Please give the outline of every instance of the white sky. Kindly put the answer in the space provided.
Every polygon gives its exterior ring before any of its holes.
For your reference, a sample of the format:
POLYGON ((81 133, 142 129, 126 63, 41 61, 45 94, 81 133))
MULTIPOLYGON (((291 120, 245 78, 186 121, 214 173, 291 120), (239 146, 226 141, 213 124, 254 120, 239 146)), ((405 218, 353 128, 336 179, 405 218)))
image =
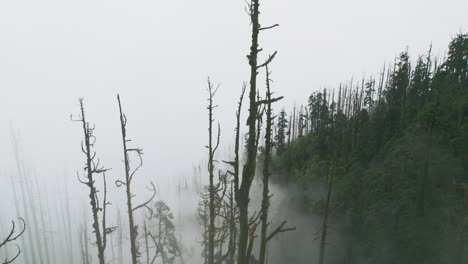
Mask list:
MULTIPOLYGON (((71 174, 71 181, 75 181, 74 174, 83 164, 79 147, 81 132, 79 124, 68 121, 70 114, 78 112, 78 97, 84 97, 89 119, 96 124, 97 146, 98 154, 108 167, 113 167, 114 178, 121 175, 121 154, 116 94, 120 92, 129 121, 129 136, 145 150, 145 173, 154 178, 164 179, 188 172, 205 156, 207 118, 206 113, 206 79, 208 75, 222 87, 216 99, 219 106, 216 114, 221 120, 224 148, 233 138, 234 113, 242 82, 249 79, 246 56, 249 50, 250 34, 249 20, 244 10, 245 3, 241 0, 170 0, 166 1, 128 0, 77 0, 0 0, 0 125, 0 180, 8 184, 7 174, 14 172, 10 135, 10 126, 20 131, 26 162, 44 178, 64 173, 71 174)), ((339 82, 378 72, 383 64, 390 61, 407 46, 413 56, 425 52, 432 41, 436 54, 443 54, 449 41, 456 33, 468 30, 468 1, 464 0, 371 0, 340 0, 322 1, 300 0, 263 0, 261 21, 264 26, 279 23, 280 27, 262 34, 261 44, 265 51, 262 57, 278 49, 278 57, 271 66, 276 94, 287 97, 279 106, 305 102, 311 91, 326 87, 336 87, 339 82)))

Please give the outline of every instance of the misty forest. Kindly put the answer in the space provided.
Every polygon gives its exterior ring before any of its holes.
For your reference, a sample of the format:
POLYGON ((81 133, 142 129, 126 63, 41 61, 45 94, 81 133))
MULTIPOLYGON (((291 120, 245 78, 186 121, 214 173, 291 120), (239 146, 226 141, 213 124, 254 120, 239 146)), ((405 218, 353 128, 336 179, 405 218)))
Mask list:
MULTIPOLYGON (((468 264, 468 34, 461 31, 452 35, 443 52, 435 52, 429 38, 426 52, 410 55, 408 47, 403 46, 390 62, 381 61, 381 67, 361 76, 355 76, 329 87, 310 87, 305 97, 293 104, 285 103, 288 88, 280 89, 274 79, 282 70, 294 71, 295 65, 279 68, 281 50, 276 51, 275 42, 264 36, 273 34, 282 27, 270 18, 263 23, 262 0, 251 0, 244 3, 243 16, 249 26, 244 60, 245 80, 238 80, 238 87, 227 87, 218 76, 204 75, 204 84, 194 84, 203 98, 198 103, 203 114, 195 118, 203 131, 202 142, 191 136, 195 128, 188 124, 182 129, 187 142, 194 141, 202 156, 188 164, 171 164, 172 167, 190 167, 189 172, 177 175, 157 170, 158 163, 146 157, 158 153, 169 156, 168 147, 160 148, 155 143, 145 147, 141 131, 148 130, 140 121, 152 123, 161 131, 173 129, 160 116, 170 116, 185 105, 181 98, 169 98, 162 92, 151 95, 162 97, 169 103, 157 114, 135 114, 141 92, 127 101, 128 93, 110 93, 96 100, 77 96, 55 122, 70 127, 71 133, 62 135, 38 117, 39 131, 66 139, 68 151, 61 153, 49 152, 55 142, 45 142, 37 159, 54 161, 48 170, 34 167, 34 157, 26 153, 37 146, 25 139, 26 132, 12 120, 1 120, 2 149, 6 149, 10 162, 1 162, 0 264, 33 264, 183 264, 192 263, 215 264, 282 264, 289 263, 342 264, 468 264), (218 99, 225 90, 234 91, 229 103, 218 99), (232 114, 226 120, 225 105, 229 106, 232 114)), ((175 156, 184 157, 184 143, 169 133, 163 140, 178 150, 175 156)), ((25 111, 37 111, 24 103, 25 111)))

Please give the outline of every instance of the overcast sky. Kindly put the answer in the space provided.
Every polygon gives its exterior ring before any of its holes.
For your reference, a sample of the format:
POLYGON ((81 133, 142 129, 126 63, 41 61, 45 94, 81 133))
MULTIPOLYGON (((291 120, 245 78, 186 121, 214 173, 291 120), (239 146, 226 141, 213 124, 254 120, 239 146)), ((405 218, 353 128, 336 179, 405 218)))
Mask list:
MULTIPOLYGON (((224 148, 232 139, 235 108, 243 81, 249 80, 246 56, 249 50, 250 36, 249 19, 244 10, 245 2, 241 0, 169 0, 165 1, 129 0, 77 0, 0 0, 0 125, 0 178, 7 183, 7 175, 14 172, 9 128, 19 131, 25 159, 29 167, 46 179, 52 175, 70 174, 74 182, 74 172, 81 168, 83 160, 80 151, 81 130, 79 124, 69 121, 69 115, 78 112, 78 97, 84 97, 89 120, 96 124, 97 153, 108 167, 113 167, 115 176, 120 176, 121 157, 120 136, 116 94, 121 93, 124 108, 129 120, 128 133, 135 143, 145 149, 145 172, 155 178, 167 178, 190 172, 192 167, 204 158, 207 137, 206 96, 206 80, 209 75, 214 82, 222 84, 216 99, 219 105, 216 114, 221 123, 224 148)), ((449 41, 456 33, 468 31, 468 0, 340 0, 322 1, 300 0, 262 0, 261 24, 266 26, 278 23, 280 27, 262 34, 261 45, 264 49, 262 58, 278 49, 278 57, 271 66, 274 90, 286 99, 276 107, 305 102, 310 92, 325 87, 335 87, 342 81, 377 73, 385 62, 389 62, 408 46, 411 56, 426 52, 432 42, 436 54, 442 55, 449 41)))

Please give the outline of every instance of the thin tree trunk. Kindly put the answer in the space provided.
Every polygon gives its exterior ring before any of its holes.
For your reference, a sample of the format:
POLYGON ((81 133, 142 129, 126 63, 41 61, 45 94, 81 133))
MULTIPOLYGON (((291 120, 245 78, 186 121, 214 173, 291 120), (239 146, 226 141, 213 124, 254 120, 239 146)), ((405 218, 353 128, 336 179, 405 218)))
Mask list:
POLYGON ((329 170, 328 184, 327 195, 326 199, 324 216, 322 224, 322 228, 320 244, 319 259, 319 264, 323 264, 325 259, 325 255, 326 243, 328 227, 328 222, 330 206, 331 197, 333 184, 333 180, 335 172, 335 159, 333 158, 330 171, 329 170))
POLYGON ((117 219, 118 233, 117 238, 118 236, 118 262, 119 264, 123 264, 123 238, 122 227, 120 210, 118 210, 117 215, 117 219))
POLYGON ((127 143, 131 140, 127 138, 127 130, 126 132, 127 119, 122 110, 121 100, 119 95, 117 95, 119 110, 120 123, 121 129, 122 139, 123 153, 125 169, 125 181, 116 180, 117 187, 124 185, 126 189, 127 208, 129 220, 130 247, 132 260, 132 264, 138 264, 138 260, 139 256, 137 240, 138 232, 138 226, 134 222, 134 212, 141 208, 149 208, 148 205, 154 198, 156 195, 156 188, 153 183, 151 183, 153 192, 152 197, 145 202, 137 206, 132 206, 132 198, 134 195, 131 191, 131 186, 133 177, 138 170, 142 167, 143 163, 142 156, 143 150, 139 148, 128 148, 127 143), (131 170, 129 153, 134 152, 139 158, 139 163, 136 167, 131 170))
POLYGON ((213 99, 217 89, 214 89, 212 84, 208 78, 209 104, 207 108, 208 109, 209 125, 209 140, 208 144, 209 158, 208 162, 209 184, 209 219, 208 242, 208 264, 214 264, 215 237, 215 222, 216 218, 215 211, 215 197, 214 174, 214 156, 219 144, 220 129, 218 124, 218 132, 217 143, 213 146, 213 110, 215 106, 213 106, 213 99))
POLYGON ((271 133, 272 121, 271 96, 270 87, 270 83, 268 67, 266 67, 267 99, 266 125, 265 142, 264 162, 263 167, 263 194, 262 203, 261 226, 261 239, 260 243, 259 264, 265 264, 267 244, 268 211, 270 203, 269 188, 269 183, 270 173, 269 169, 271 157, 271 142, 272 138, 271 133))
MULTIPOLYGON (((79 121, 81 122, 83 130, 84 140, 82 144, 82 150, 86 157, 86 177, 87 181, 83 183, 89 187, 89 196, 92 213, 93 224, 92 225, 93 229, 96 239, 96 244, 98 251, 98 258, 100 264, 105 264, 105 255, 104 251, 105 249, 104 240, 106 230, 101 230, 98 214, 100 210, 106 207, 105 200, 102 208, 100 208, 97 199, 97 190, 95 186, 95 180, 92 174, 103 172, 105 171, 105 169, 98 168, 99 164, 98 161, 96 165, 93 160, 95 155, 92 151, 92 140, 94 127, 92 129, 86 119, 83 101, 81 98, 80 100, 81 119, 79 121)), ((67 200, 67 211, 68 219, 70 219, 69 208, 67 200)), ((105 214, 103 217, 103 223, 105 223, 105 214)))
POLYGON ((132 201, 131 186, 130 169, 127 144, 128 141, 126 137, 126 119, 122 111, 122 109, 119 94, 117 97, 119 106, 122 137, 123 152, 125 168, 125 185, 126 189, 127 209, 128 213, 129 223, 130 242, 131 252, 132 264, 136 264, 138 263, 137 259, 138 257, 136 244, 137 232, 136 228, 134 224, 133 211, 132 201))
POLYGON ((149 236, 148 230, 147 228, 147 224, 145 220, 144 222, 144 238, 145 242, 146 256, 146 263, 148 264, 150 263, 150 259, 149 252, 150 251, 148 238, 149 236))
POLYGON ((66 221, 67 219, 66 226, 67 230, 66 231, 69 237, 68 244, 69 256, 68 254, 70 264, 74 264, 74 252, 73 245, 71 221, 70 210, 70 205, 69 203, 70 199, 68 189, 68 182, 66 177, 65 176, 64 180, 66 188, 65 195, 65 203, 66 221))

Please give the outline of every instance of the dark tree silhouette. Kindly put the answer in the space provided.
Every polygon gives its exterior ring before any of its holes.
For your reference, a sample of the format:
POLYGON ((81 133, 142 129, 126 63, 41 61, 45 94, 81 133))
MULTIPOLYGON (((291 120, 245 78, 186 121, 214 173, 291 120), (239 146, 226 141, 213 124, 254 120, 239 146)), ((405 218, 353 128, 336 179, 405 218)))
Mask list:
POLYGON ((209 95, 208 102, 209 102, 207 107, 208 111, 209 125, 208 132, 209 130, 209 139, 207 148, 209 152, 208 161, 209 185, 209 218, 208 241, 208 264, 214 264, 215 238, 215 223, 216 219, 215 208, 215 195, 214 170, 214 157, 219 146, 220 138, 220 126, 218 122, 218 129, 217 138, 215 144, 213 141, 213 111, 217 106, 213 104, 214 97, 219 87, 219 85, 216 89, 208 78, 208 91, 209 95))
POLYGON ((275 231, 276 233, 267 234, 269 224, 268 221, 268 214, 270 203, 269 185, 270 177, 270 169, 272 145, 272 132, 273 120, 272 103, 280 100, 284 97, 272 98, 272 93, 270 87, 270 73, 267 64, 265 68, 266 72, 266 88, 267 86, 266 100, 261 103, 266 104, 266 122, 265 145, 264 153, 263 172, 263 190, 261 214, 260 213, 261 227, 260 247, 259 258, 259 264, 263 264, 266 263, 266 256, 267 242, 276 234, 280 232, 284 232, 296 229, 294 228, 284 228, 285 222, 282 223, 275 231))
MULTIPOLYGON (((19 218, 20 222, 22 223, 22 227, 20 227, 19 233, 16 229, 16 225, 14 221, 12 221, 12 226, 9 233, 6 236, 6 237, 0 240, 0 248, 5 247, 9 244, 13 242, 23 235, 22 234, 26 231, 26 225, 25 221, 21 218, 19 218)), ((15 245, 17 249, 17 253, 11 258, 6 257, 5 259, 0 261, 2 261, 2 264, 7 264, 12 263, 20 256, 21 252, 21 248, 16 244, 15 245)))
POLYGON ((126 192, 127 207, 129 220, 130 248, 132 259, 132 264, 138 264, 138 258, 140 257, 139 246, 137 239, 138 235, 138 227, 135 223, 134 216, 134 212, 142 208, 146 208, 152 213, 152 209, 147 205, 153 200, 156 195, 156 188, 152 182, 151 183, 150 191, 152 191, 152 196, 145 202, 137 206, 133 206, 132 198, 135 196, 132 192, 131 186, 133 178, 136 172, 142 167, 143 163, 142 157, 143 151, 141 148, 129 148, 127 144, 131 141, 127 136, 127 119, 122 110, 121 100, 119 95, 117 95, 120 117, 120 124, 121 128, 123 152, 125 171, 125 177, 124 181, 118 179, 116 182, 117 187, 125 186, 126 192), (138 165, 132 169, 130 163, 130 154, 136 154, 139 161, 138 165))
POLYGON ((238 204, 239 210, 239 220, 240 224, 239 229, 238 256, 238 264, 248 264, 250 259, 248 250, 249 236, 249 210, 250 190, 254 178, 256 166, 258 133, 257 126, 259 101, 257 103, 257 80, 258 70, 268 65, 273 60, 277 53, 273 53, 265 62, 259 65, 258 60, 258 55, 261 50, 259 47, 259 35, 260 31, 270 29, 278 26, 277 24, 267 27, 262 28, 259 22, 260 8, 259 0, 252 0, 248 5, 248 11, 252 26, 252 32, 250 52, 248 59, 250 67, 249 108, 249 113, 247 121, 248 128, 247 149, 247 155, 245 164, 242 173, 242 182, 240 183, 238 204))
POLYGON ((96 161, 96 153, 93 149, 96 139, 94 135, 95 127, 90 125, 86 118, 83 99, 79 99, 80 109, 80 116, 75 121, 72 116, 73 121, 81 122, 82 126, 84 139, 81 145, 81 149, 86 158, 84 170, 85 172, 85 178, 83 181, 78 174, 78 180, 89 188, 89 196, 92 213, 93 224, 92 225, 96 240, 95 243, 98 250, 98 258, 100 264, 105 264, 105 251, 107 244, 107 235, 111 233, 116 228, 112 227, 107 227, 106 220, 106 209, 109 204, 107 200, 107 192, 106 173, 109 169, 104 168, 100 163, 99 157, 96 161), (102 202, 99 201, 98 193, 100 192, 96 186, 97 175, 102 175, 103 187, 103 193, 102 202), (102 215, 100 221, 99 217, 100 212, 102 215))

